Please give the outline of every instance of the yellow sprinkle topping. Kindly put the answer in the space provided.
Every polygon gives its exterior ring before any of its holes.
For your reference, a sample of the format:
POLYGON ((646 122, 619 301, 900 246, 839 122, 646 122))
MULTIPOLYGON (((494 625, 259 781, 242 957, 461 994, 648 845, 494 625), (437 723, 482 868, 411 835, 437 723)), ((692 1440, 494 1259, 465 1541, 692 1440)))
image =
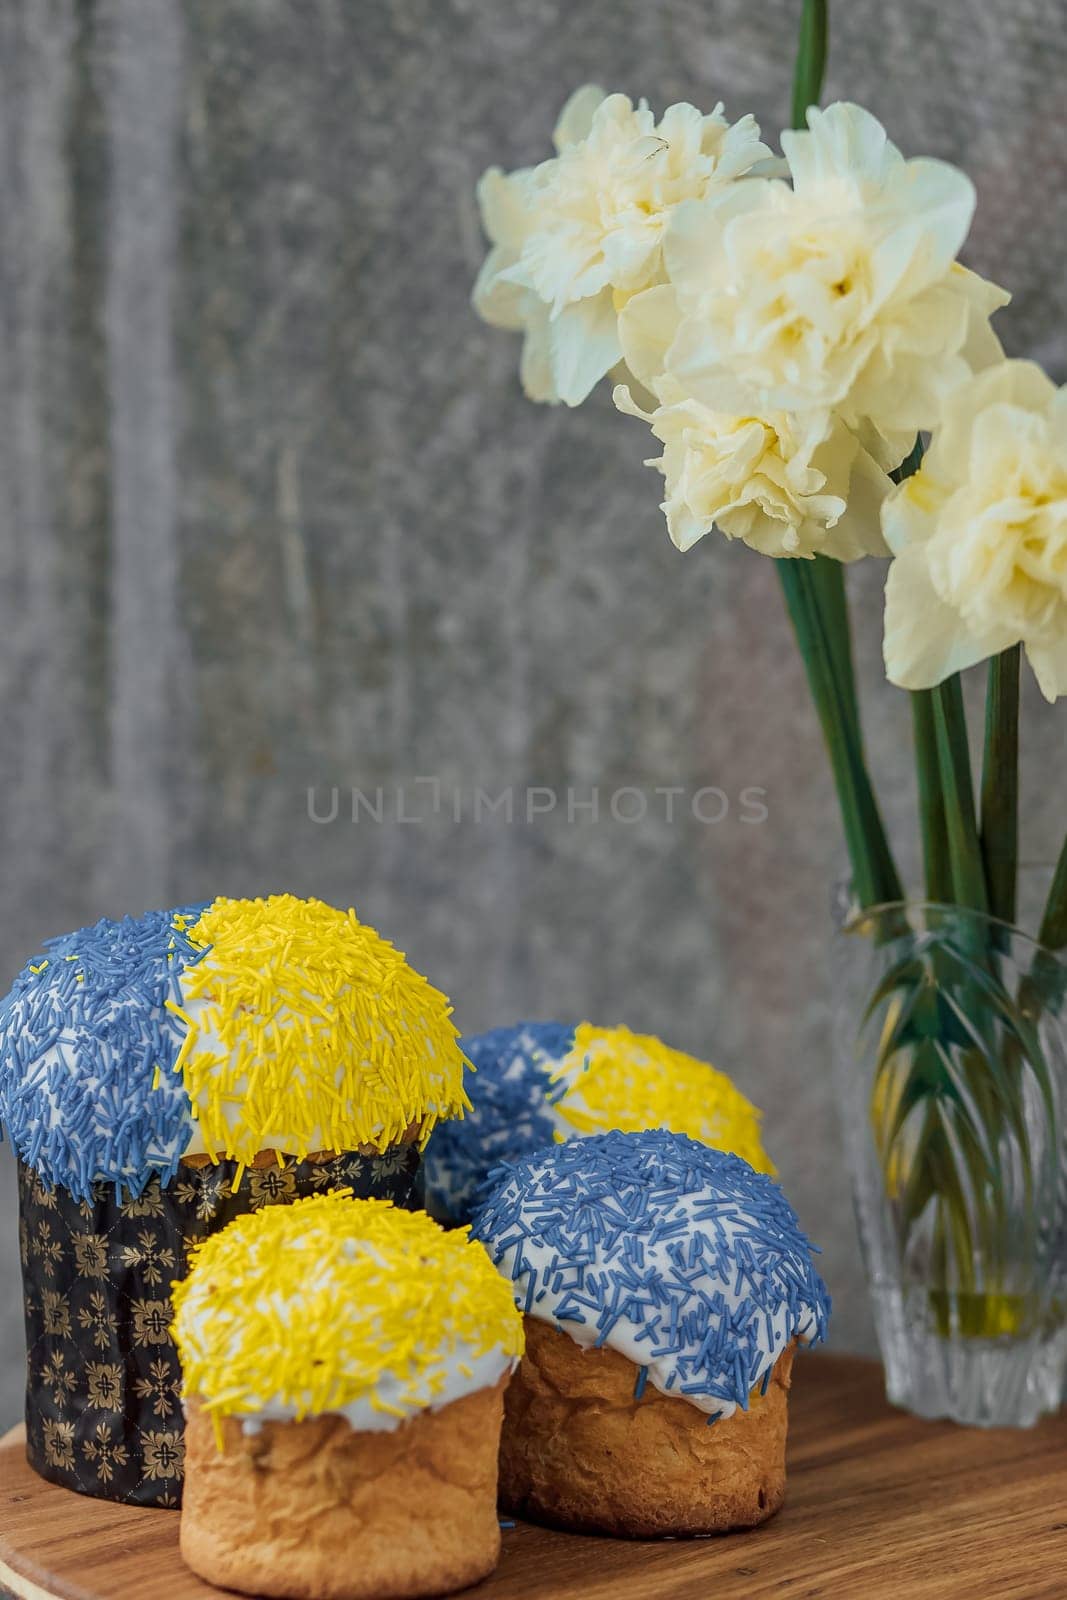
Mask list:
POLYGON ((459 1115, 469 1104, 462 1085, 463 1059, 447 999, 409 965, 403 955, 355 916, 320 902, 284 895, 254 900, 216 899, 186 935, 206 956, 182 974, 182 1004, 167 1003, 188 1029, 174 1068, 183 1078, 206 1150, 248 1164, 260 1151, 282 1145, 299 1160, 312 1150, 385 1149, 400 1142, 413 1124, 421 1124, 420 1141, 425 1143, 438 1119, 459 1115))
POLYGON ((572 1049, 552 1074, 552 1082, 566 1085, 553 1109, 582 1136, 613 1130, 632 1132, 661 1127, 742 1157, 758 1172, 775 1173, 761 1142, 761 1115, 724 1074, 701 1060, 671 1048, 654 1036, 635 1034, 625 1027, 599 1028, 584 1022, 576 1028, 572 1049))
POLYGON ((373 1410, 400 1416, 436 1403, 449 1376, 477 1357, 499 1351, 505 1359, 518 1359, 523 1350, 522 1320, 509 1282, 498 1273, 482 1245, 469 1239, 467 1228, 447 1232, 422 1212, 410 1213, 381 1200, 354 1200, 340 1190, 245 1214, 195 1248, 187 1278, 174 1286, 174 1335, 183 1365, 185 1395, 196 1395, 213 1415, 255 1415, 270 1406, 286 1408, 298 1420, 366 1401, 373 1410))

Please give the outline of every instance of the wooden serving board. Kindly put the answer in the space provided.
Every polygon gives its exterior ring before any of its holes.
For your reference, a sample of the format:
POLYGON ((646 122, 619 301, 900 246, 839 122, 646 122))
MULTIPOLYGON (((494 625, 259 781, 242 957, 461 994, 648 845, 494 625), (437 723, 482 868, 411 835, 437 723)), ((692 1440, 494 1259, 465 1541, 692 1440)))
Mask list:
MULTIPOLYGON (((818 1354, 798 1359, 791 1399, 789 1486, 786 1506, 774 1520, 751 1532, 691 1541, 633 1542, 567 1535, 521 1524, 504 1530, 501 1562, 494 1576, 467 1594, 481 1600, 755 1600, 768 1596, 911 1600, 1062 1600, 1067 1593, 1067 1412, 1028 1431, 976 1431, 922 1422, 890 1408, 884 1400, 880 1367, 861 1359, 818 1354)), ((42 1482, 25 1463, 20 1429, 0 1443, 0 1587, 21 1600, 210 1600, 221 1593, 197 1580, 179 1559, 177 1514, 97 1502, 42 1482)))

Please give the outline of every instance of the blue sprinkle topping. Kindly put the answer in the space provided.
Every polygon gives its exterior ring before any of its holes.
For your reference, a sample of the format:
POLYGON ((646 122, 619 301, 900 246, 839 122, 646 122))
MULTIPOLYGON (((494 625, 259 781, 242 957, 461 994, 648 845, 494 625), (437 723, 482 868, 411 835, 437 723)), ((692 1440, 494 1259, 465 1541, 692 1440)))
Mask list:
POLYGON ((0 1117, 17 1152, 49 1188, 59 1183, 80 1200, 90 1200, 93 1181, 107 1181, 137 1197, 154 1174, 169 1182, 193 1128, 188 1094, 173 1068, 186 1028, 165 1006, 167 999, 181 1005, 180 976, 205 953, 191 946, 176 917, 191 927, 205 907, 190 905, 94 925, 46 942, 44 952, 27 964, 0 1005, 0 1117))
POLYGON ((527 1023, 497 1028, 461 1041, 474 1069, 465 1072, 464 1085, 472 1106, 462 1119, 438 1123, 429 1141, 424 1158, 427 1209, 438 1218, 459 1223, 468 1221, 489 1170, 501 1161, 513 1160, 553 1143, 554 1125, 547 1108, 564 1091, 565 1084, 549 1085, 550 1075, 568 1054, 574 1042, 575 1026, 557 1022, 527 1023))
POLYGON ((779 1185, 738 1158, 664 1129, 635 1133, 612 1132, 547 1148, 497 1167, 474 1214, 472 1232, 514 1282, 516 1302, 527 1312, 548 1298, 542 1314, 560 1326, 582 1325, 582 1344, 610 1345, 617 1329, 630 1354, 635 1343, 645 1352, 633 1392, 640 1398, 649 1374, 659 1389, 696 1400, 746 1408, 752 1390, 767 1383, 778 1355, 795 1335, 814 1343, 825 1336, 831 1301, 811 1259, 813 1250, 779 1185))

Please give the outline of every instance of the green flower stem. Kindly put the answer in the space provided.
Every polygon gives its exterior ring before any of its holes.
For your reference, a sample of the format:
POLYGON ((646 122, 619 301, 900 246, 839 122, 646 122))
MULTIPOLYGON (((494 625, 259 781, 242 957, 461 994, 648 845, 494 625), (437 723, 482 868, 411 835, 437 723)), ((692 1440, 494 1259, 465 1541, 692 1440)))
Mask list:
POLYGON ((815 562, 786 557, 776 562, 828 752, 841 810, 855 893, 864 908, 904 898, 864 760, 853 687, 851 695, 842 682, 840 664, 847 649, 847 615, 825 614, 826 595, 815 562), (834 625, 843 621, 846 632, 834 639, 834 625))
POLYGON ((978 838, 968 736, 959 675, 953 675, 929 691, 943 800, 952 894, 955 903, 974 909, 985 909, 986 899, 978 838))
POLYGON ((811 563, 814 595, 828 639, 835 680, 844 699, 846 711, 862 743, 859 707, 856 686, 848 608, 843 564, 817 555, 811 563))
POLYGON ((956 673, 932 690, 937 745, 943 795, 954 903, 984 912, 988 910, 986 886, 976 818, 968 739, 960 679, 956 673))
POLYGON ((1010 924, 1016 917, 1018 842, 1018 728, 1020 685, 1020 646, 1015 646, 990 660, 988 684, 981 800, 981 849, 991 914, 1010 924))
MULTIPOLYGON (((842 816, 855 893, 864 907, 904 898, 865 763, 842 565, 818 556, 812 561, 785 558, 776 563, 830 758, 842 816)), ((805 128, 807 107, 819 103, 828 49, 828 0, 804 0, 794 77, 792 119, 794 128, 805 128)))
POLYGON ((920 434, 916 439, 911 451, 898 468, 889 474, 895 484, 902 482, 918 471, 926 451, 920 434))
POLYGON ((793 85, 792 126, 801 130, 806 126, 805 118, 808 107, 818 103, 821 92, 828 46, 828 11, 827 0, 804 0, 793 85))
POLYGON ((930 901, 940 904, 952 904, 953 885, 948 850, 948 839, 940 775, 933 690, 913 691, 910 696, 913 724, 913 739, 916 762, 926 898, 930 901))
MULTIPOLYGON (((916 763, 926 898, 932 903, 952 904, 953 892, 937 739, 933 690, 919 690, 910 694, 913 726, 913 741, 916 763)), ((910 454, 891 475, 895 483, 903 482, 919 470, 924 456, 924 447, 921 436, 917 436, 910 454)))

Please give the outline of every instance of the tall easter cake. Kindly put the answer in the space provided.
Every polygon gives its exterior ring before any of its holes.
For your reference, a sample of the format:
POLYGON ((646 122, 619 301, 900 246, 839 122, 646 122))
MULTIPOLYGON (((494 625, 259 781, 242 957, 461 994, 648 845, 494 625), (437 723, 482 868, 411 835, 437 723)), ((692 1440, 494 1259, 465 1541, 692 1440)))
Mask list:
POLYGON ((170 1336, 170 1285, 183 1272, 189 1247, 243 1212, 339 1186, 413 1205, 421 1148, 437 1120, 462 1108, 462 1058, 447 1002, 397 951, 351 912, 285 895, 255 900, 226 899, 99 923, 53 941, 23 971, 0 1006, 0 1116, 18 1156, 28 1358, 27 1445, 29 1460, 44 1477, 88 1494, 142 1504, 179 1504, 184 1450, 177 1355, 170 1336))

